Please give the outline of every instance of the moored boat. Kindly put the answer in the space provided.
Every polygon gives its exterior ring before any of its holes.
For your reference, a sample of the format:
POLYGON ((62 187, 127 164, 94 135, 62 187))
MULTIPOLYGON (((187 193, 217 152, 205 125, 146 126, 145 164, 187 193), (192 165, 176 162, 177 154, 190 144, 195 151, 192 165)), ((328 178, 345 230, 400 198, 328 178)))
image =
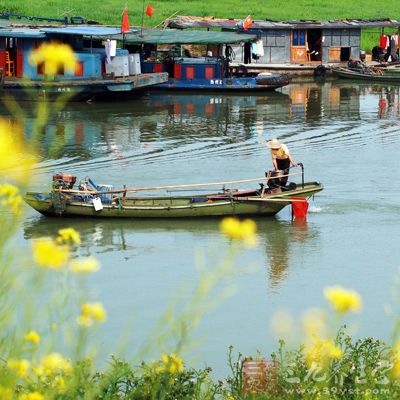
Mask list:
POLYGON ((111 218, 182 218, 234 216, 273 216, 286 206, 296 202, 302 202, 324 188, 317 182, 303 182, 299 184, 291 183, 283 188, 276 184, 282 176, 278 177, 268 174, 266 178, 251 179, 239 181, 203 184, 165 186, 158 187, 114 190, 111 186, 97 186, 88 177, 80 183, 78 190, 72 189, 77 178, 64 174, 58 174, 53 177, 53 190, 47 193, 28 192, 23 199, 33 208, 45 216, 65 216, 111 218), (222 185, 222 191, 205 194, 196 193, 180 196, 136 196, 137 192, 153 190, 196 188, 213 185, 222 185), (233 189, 226 189, 226 184, 232 184, 258 181, 263 179, 260 189, 243 190, 233 189))
POLYGON ((382 82, 387 82, 400 83, 400 67, 384 67, 380 68, 374 67, 357 68, 339 67, 330 67, 333 74, 341 78, 363 80, 382 82))
MULTIPOLYGON (((254 41, 258 39, 256 35, 236 32, 196 31, 192 30, 186 31, 172 29, 162 30, 147 30, 142 32, 126 34, 123 39, 128 46, 135 46, 139 48, 143 56, 141 68, 144 73, 168 72, 168 82, 153 85, 149 90, 168 90, 225 91, 250 91, 255 92, 275 90, 289 84, 293 77, 289 74, 282 74, 275 72, 254 73, 230 67, 233 55, 232 45, 254 41)), ((117 34, 116 39, 121 40, 121 36, 117 34)))

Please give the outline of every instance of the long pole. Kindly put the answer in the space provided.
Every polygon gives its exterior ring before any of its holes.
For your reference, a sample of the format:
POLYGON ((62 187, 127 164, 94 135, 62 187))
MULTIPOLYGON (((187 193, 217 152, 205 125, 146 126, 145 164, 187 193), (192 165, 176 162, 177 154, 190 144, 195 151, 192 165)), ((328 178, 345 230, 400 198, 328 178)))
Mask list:
POLYGON ((290 173, 274 177, 263 177, 257 178, 232 181, 214 182, 195 184, 168 185, 163 186, 149 187, 140 187, 132 189, 125 189, 113 191, 103 192, 90 191, 86 190, 62 189, 56 189, 53 191, 68 192, 73 193, 98 194, 121 193, 134 193, 140 191, 147 191, 168 189, 183 188, 197 187, 216 186, 220 186, 233 184, 238 183, 245 183, 276 179, 297 175, 301 173, 290 173))
POLYGON ((144 0, 142 0, 142 12, 141 27, 141 36, 143 36, 143 32, 144 16, 144 9, 145 5, 144 0))

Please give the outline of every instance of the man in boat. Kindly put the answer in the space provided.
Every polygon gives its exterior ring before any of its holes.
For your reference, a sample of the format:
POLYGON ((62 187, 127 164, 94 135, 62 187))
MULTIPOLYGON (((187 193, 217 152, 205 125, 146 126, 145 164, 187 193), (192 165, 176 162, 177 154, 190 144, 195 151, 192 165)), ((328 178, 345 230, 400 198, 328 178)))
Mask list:
MULTIPOLYGON (((279 140, 275 138, 267 142, 267 144, 271 151, 272 162, 274 167, 274 171, 282 171, 284 175, 288 175, 290 166, 297 166, 297 164, 292 158, 287 146, 279 141, 279 140)), ((285 176, 278 181, 280 186, 285 186, 289 177, 285 176)))

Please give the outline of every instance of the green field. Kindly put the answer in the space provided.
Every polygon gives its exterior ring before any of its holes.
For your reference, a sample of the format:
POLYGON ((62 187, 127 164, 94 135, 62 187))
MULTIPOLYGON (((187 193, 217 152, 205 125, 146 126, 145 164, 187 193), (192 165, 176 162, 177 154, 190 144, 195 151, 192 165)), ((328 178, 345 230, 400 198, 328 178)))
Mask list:
MULTIPOLYGON (((144 15, 144 26, 156 26, 172 15, 183 15, 212 16, 220 18, 244 18, 249 14, 255 19, 301 20, 308 19, 324 20, 352 18, 385 18, 400 19, 400 10, 399 3, 394 0, 379 1, 375 0, 355 1, 338 0, 334 2, 327 2, 312 0, 277 0, 273 1, 259 0, 249 0, 245 2, 229 0, 204 1, 198 0, 168 0, 158 1, 148 0, 144 2, 127 0, 131 25, 136 26, 141 25, 143 6, 151 5, 155 10, 154 14, 150 17, 144 15)), ((85 0, 39 0, 35 2, 23 0, 7 0, 0 2, 0 12, 13 12, 22 14, 58 18, 79 15, 104 24, 119 24, 122 11, 125 5, 125 0, 105 0, 101 1, 85 0)), ((362 47, 368 50, 378 39, 378 33, 372 35, 365 32, 363 36, 362 47)))

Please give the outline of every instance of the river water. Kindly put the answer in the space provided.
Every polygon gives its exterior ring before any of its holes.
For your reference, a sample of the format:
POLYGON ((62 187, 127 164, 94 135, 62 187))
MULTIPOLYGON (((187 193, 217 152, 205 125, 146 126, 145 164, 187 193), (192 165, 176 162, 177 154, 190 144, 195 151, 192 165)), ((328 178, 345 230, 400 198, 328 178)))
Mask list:
MULTIPOLYGON (((185 357, 197 366, 212 365, 217 376, 227 375, 226 354, 229 345, 246 354, 253 354, 259 349, 267 355, 277 347, 277 340, 270 327, 271 318, 277 310, 287 310, 297 319, 304 310, 317 306, 325 306, 323 287, 339 284, 357 290, 364 299, 364 311, 352 321, 358 327, 357 335, 389 339, 394 316, 384 313, 388 303, 394 304, 393 296, 399 271, 400 182, 398 178, 400 135, 399 87, 364 84, 337 80, 324 83, 316 82, 292 84, 281 91, 262 95, 182 94, 151 94, 135 100, 121 102, 75 103, 54 114, 42 141, 42 157, 35 169, 31 190, 47 190, 54 172, 72 173, 82 178, 88 174, 95 182, 129 187, 228 181, 261 177, 272 165, 265 141, 275 137, 287 144, 295 160, 304 163, 306 179, 323 182, 324 191, 315 196, 306 222, 292 222, 289 208, 272 218, 256 218, 260 241, 256 248, 239 251, 234 269, 243 270, 243 274, 232 274, 231 282, 220 281, 210 297, 229 285, 235 285, 236 291, 203 317, 193 336, 193 345, 185 357)), ((122 334, 126 341, 124 356, 128 358, 139 348, 166 309, 168 302, 186 287, 188 297, 200 278, 199 265, 215 269, 229 252, 230 241, 219 234, 219 220, 134 221, 59 219, 46 218, 27 208, 17 240, 21 247, 27 247, 32 238, 55 234, 60 227, 73 226, 80 231, 83 243, 76 251, 77 256, 93 255, 100 260, 103 269, 89 278, 90 292, 106 306, 109 318, 96 335, 105 355, 118 352, 118 341, 122 334)), ((187 297, 179 299, 180 305, 187 303, 187 297)), ((35 106, 25 103, 24 107, 27 111, 35 106)), ((25 131, 29 134, 29 117, 25 131)))

